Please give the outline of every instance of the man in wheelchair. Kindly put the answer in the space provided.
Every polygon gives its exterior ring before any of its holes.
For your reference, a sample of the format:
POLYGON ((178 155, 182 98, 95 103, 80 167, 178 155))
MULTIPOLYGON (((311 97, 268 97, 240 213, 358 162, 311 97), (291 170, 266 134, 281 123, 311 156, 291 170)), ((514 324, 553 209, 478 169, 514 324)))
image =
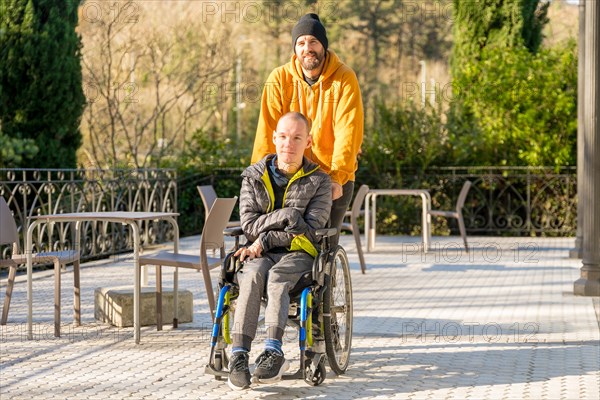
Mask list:
POLYGON ((304 274, 312 270, 319 240, 314 232, 327 226, 332 202, 330 177, 315 164, 303 156, 305 150, 311 146, 309 122, 301 113, 291 112, 281 117, 273 134, 273 140, 276 146, 276 154, 267 156, 244 171, 240 200, 240 217, 243 231, 250 246, 239 248, 235 254, 244 265, 242 270, 237 274, 239 293, 232 332, 232 353, 230 358, 228 385, 237 390, 248 388, 252 381, 259 383, 277 382, 288 367, 282 349, 282 339, 287 319, 290 300, 289 292, 304 274), (254 376, 249 373, 249 354, 257 329, 261 300, 264 296, 268 298, 265 313, 266 338, 263 351, 255 362, 254 376))

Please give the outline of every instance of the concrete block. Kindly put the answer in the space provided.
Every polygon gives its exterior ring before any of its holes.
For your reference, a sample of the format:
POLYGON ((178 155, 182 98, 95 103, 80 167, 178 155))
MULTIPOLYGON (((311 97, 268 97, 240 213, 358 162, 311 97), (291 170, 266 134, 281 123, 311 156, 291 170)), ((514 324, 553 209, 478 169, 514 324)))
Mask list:
MULTIPOLYGON (((123 287, 101 288, 95 288, 95 318, 102 322, 109 323, 118 327, 133 327, 133 287, 121 286, 123 287)), ((156 289, 153 287, 143 287, 141 291, 140 318, 142 326, 156 325, 156 289)), ((178 319, 179 323, 193 322, 193 297, 191 292, 187 290, 178 290, 178 319)), ((173 290, 163 290, 162 300, 163 324, 171 324, 173 319, 173 290)))

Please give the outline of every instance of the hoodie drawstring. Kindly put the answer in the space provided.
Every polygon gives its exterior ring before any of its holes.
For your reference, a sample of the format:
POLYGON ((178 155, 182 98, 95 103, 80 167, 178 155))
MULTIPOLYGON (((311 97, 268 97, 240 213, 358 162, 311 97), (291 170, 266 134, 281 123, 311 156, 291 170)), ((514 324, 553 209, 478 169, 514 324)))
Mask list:
POLYGON ((318 119, 319 123, 319 131, 321 130, 322 126, 322 120, 323 94, 323 82, 322 80, 318 83, 320 84, 319 88, 320 92, 318 106, 317 111, 317 115, 316 119, 318 119))
MULTIPOLYGON (((319 81, 319 99, 318 103, 317 110, 314 121, 318 121, 318 126, 319 132, 322 128, 322 119, 323 111, 322 113, 323 103, 323 81, 319 81)), ((296 80, 297 86, 298 97, 300 112, 308 118, 311 118, 306 114, 306 110, 304 110, 303 103, 303 97, 302 92, 303 94, 302 83, 298 80, 296 80)))
POLYGON ((297 82, 298 100, 299 101, 300 113, 304 115, 308 118, 305 113, 303 109, 302 92, 302 88, 301 83, 298 79, 296 82, 297 82))

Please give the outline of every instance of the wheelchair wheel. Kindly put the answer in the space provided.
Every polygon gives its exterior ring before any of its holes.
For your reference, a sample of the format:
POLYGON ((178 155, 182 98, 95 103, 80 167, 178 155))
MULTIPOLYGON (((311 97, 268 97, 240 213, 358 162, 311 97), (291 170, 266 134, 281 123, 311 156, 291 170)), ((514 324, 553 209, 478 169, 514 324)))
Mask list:
POLYGON ((325 275, 325 289, 323 299, 323 311, 324 333, 326 352, 331 369, 338 375, 343 374, 348 367, 351 348, 353 311, 352 306, 352 293, 349 264, 346 253, 339 245, 332 255, 330 270, 325 275))

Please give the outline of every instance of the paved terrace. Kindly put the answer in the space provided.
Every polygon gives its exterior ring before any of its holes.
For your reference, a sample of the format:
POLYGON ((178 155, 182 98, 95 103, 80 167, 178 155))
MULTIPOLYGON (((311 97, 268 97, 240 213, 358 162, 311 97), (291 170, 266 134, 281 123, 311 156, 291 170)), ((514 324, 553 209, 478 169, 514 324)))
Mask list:
MULTIPOLYGON (((0 328, 0 399, 280 399, 313 398, 363 399, 372 398, 444 399, 600 399, 599 300, 572 295, 573 282, 579 277, 580 260, 566 258, 574 239, 552 238, 469 238, 474 247, 469 255, 459 250, 457 238, 434 238, 434 251, 426 256, 418 253, 417 237, 379 237, 377 250, 367 255, 368 273, 361 276, 353 241, 346 235, 341 242, 347 248, 352 266, 354 294, 354 337, 351 364, 345 376, 336 377, 332 372, 320 387, 310 387, 302 381, 287 381, 272 385, 262 385, 245 392, 232 392, 225 383, 203 373, 209 350, 210 317, 199 272, 181 271, 181 286, 194 292, 194 322, 172 331, 169 325, 160 333, 153 327, 142 328, 142 344, 134 345, 132 328, 119 329, 95 322, 93 314, 93 291, 97 287, 132 283, 132 265, 126 254, 107 260, 87 263, 82 266, 82 327, 72 328, 72 270, 63 273, 63 337, 54 339, 52 318, 53 286, 52 271, 36 272, 34 284, 34 341, 26 340, 26 296, 24 276, 17 281, 8 325, 0 328)), ((287 332, 286 355, 297 363, 296 333, 290 328, 287 332)), ((182 250, 194 252, 199 238, 182 239, 182 250)), ((260 341, 252 351, 251 360, 262 350, 260 341)), ((172 274, 164 272, 165 286, 171 285, 172 274)))

